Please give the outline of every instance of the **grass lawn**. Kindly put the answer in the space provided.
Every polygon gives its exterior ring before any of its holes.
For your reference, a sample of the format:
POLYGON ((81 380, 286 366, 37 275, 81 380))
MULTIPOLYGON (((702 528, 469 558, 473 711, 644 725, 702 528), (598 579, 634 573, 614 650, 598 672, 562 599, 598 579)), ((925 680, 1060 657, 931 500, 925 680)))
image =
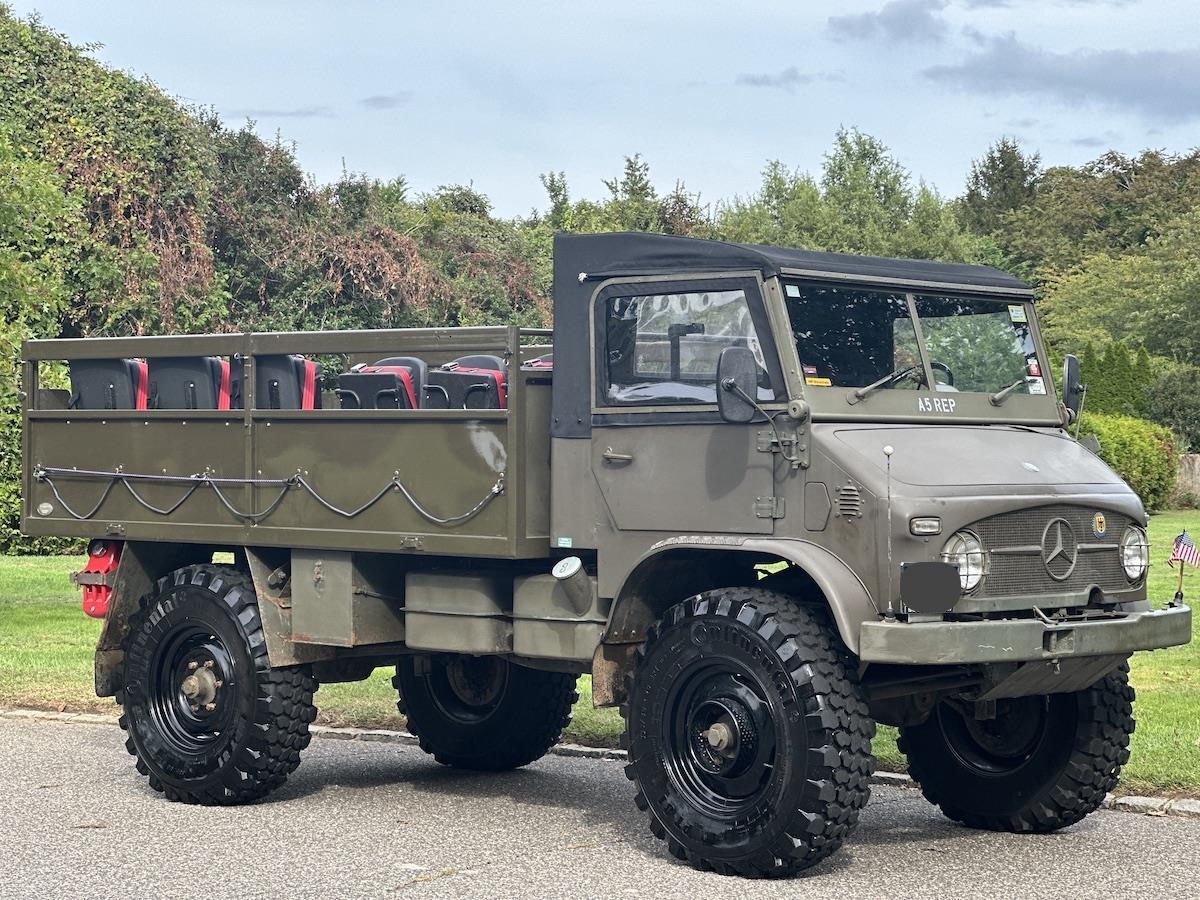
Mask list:
MULTIPOLYGON (((92 653, 100 623, 83 615, 77 592, 68 584, 67 573, 81 567, 76 558, 0 557, 0 705, 112 712, 112 700, 96 698, 92 690, 92 653)), ((1200 641, 1188 646, 1137 655, 1133 662, 1133 680, 1138 692, 1136 708, 1138 727, 1133 739, 1131 760, 1124 772, 1122 791, 1200 796, 1200 641)), ((317 696, 322 723, 396 728, 403 723, 395 709, 389 671, 381 669, 365 682, 322 686, 317 696)), ((1166 513, 1153 518, 1150 528, 1153 559, 1149 593, 1159 606, 1173 595, 1175 574, 1164 564, 1174 537, 1187 525, 1200 534, 1200 511, 1166 513)), ((615 746, 621 727, 617 711, 592 709, 589 678, 583 677, 579 685, 581 697, 566 739, 592 745, 615 746)), ((874 747, 882 769, 903 770, 903 761, 895 747, 895 730, 882 726, 874 747)), ((1194 606, 1200 599, 1200 577, 1184 587, 1194 606)))

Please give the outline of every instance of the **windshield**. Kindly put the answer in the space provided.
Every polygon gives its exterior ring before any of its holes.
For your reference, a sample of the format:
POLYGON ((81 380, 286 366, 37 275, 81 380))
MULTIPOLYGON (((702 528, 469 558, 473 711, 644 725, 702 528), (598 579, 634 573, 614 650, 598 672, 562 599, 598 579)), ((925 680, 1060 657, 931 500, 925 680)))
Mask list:
POLYGON ((980 392, 992 394, 1011 387, 1014 394, 1046 394, 1046 388, 1034 343, 1027 304, 939 295, 913 295, 885 291, 789 283, 785 285, 785 300, 806 383, 810 388, 833 387, 897 390, 929 389, 929 375, 937 392, 980 392), (931 369, 927 374, 921 358, 918 334, 922 337, 931 369))

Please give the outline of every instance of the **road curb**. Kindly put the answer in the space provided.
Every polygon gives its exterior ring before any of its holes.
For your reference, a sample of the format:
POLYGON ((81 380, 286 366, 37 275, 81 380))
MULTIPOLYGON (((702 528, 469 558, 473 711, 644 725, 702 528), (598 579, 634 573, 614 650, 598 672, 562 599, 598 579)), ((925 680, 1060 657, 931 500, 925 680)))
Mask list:
MULTIPOLYGON (((1136 796, 1116 796, 1109 793, 1101 806, 1106 809, 1152 816, 1200 819, 1200 800, 1136 796)), ((408 731, 398 730, 311 725, 310 730, 315 738, 327 740, 357 741, 415 745, 419 740, 408 731)), ((114 725, 118 718, 114 715, 10 708, 0 710, 0 718, 49 721, 93 725, 114 725)), ((559 756, 619 761, 624 761, 627 757, 625 750, 593 747, 571 743, 560 743, 551 748, 550 754, 559 756)), ((877 772, 871 779, 872 783, 913 789, 917 786, 908 774, 890 772, 877 772)))

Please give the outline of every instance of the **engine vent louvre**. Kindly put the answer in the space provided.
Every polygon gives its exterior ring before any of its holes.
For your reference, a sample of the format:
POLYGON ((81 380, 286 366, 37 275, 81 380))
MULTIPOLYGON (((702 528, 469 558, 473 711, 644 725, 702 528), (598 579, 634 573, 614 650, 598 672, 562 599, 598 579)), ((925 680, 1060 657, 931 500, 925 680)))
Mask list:
POLYGON ((839 489, 837 493, 836 504, 839 515, 846 518, 852 518, 861 517, 863 513, 863 503, 860 491, 854 484, 848 483, 839 489))

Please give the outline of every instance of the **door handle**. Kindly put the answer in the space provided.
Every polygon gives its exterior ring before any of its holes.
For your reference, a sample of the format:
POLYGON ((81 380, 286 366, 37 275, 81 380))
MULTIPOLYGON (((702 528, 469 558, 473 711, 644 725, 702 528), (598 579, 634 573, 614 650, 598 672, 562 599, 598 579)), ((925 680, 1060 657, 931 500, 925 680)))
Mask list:
POLYGON ((628 463, 634 460, 633 454, 617 452, 611 447, 606 447, 602 454, 602 458, 607 462, 614 463, 628 463))

